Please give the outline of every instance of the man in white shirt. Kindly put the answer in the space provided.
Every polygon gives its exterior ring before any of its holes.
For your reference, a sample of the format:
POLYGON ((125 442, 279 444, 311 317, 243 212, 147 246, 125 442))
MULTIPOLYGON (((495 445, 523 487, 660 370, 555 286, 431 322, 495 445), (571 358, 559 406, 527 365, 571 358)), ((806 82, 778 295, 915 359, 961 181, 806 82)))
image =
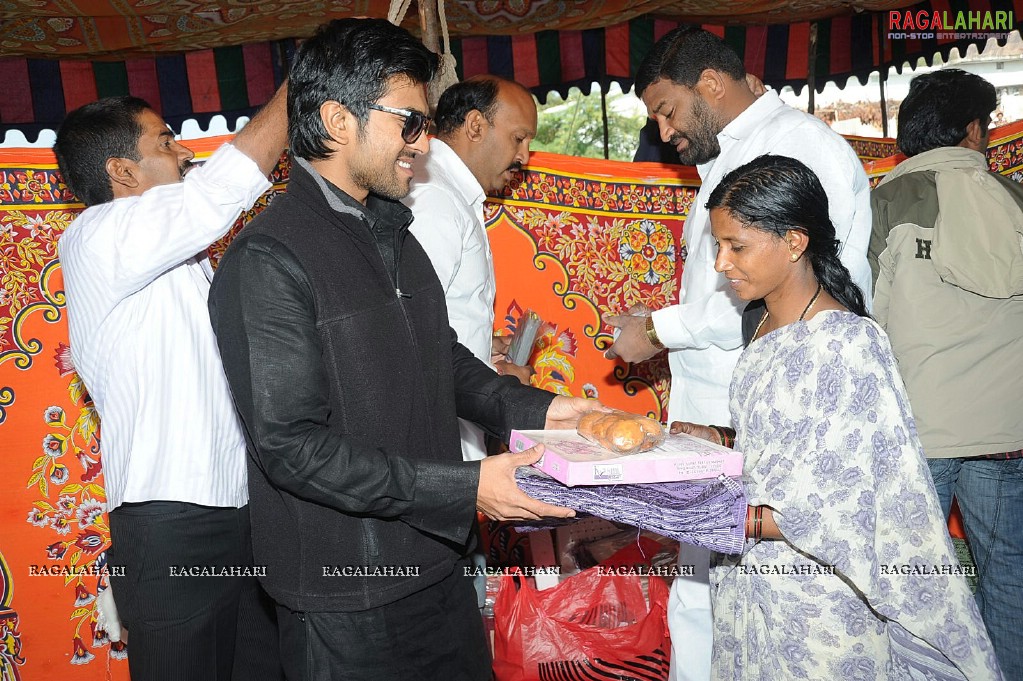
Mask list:
POLYGON ((130 632, 129 668, 133 680, 281 678, 272 612, 255 579, 249 530, 245 443, 206 308, 212 272, 204 249, 225 234, 243 210, 247 209, 271 186, 266 179, 287 142, 284 87, 242 131, 199 168, 190 164, 194 154, 176 141, 166 122, 143 100, 133 97, 105 98, 69 113, 58 132, 54 150, 67 185, 87 206, 57 244, 65 282, 72 357, 101 417, 103 460, 111 533, 108 556, 115 601, 123 624, 130 632))
MULTIPOLYGON (((428 254, 444 289, 450 322, 460 342, 479 359, 490 364, 500 373, 512 374, 528 385, 531 368, 518 366, 501 359, 508 346, 508 336, 494 336, 495 280, 493 262, 484 222, 483 205, 487 195, 501 194, 528 160, 530 143, 536 134, 537 114, 536 105, 529 91, 515 82, 492 76, 479 76, 453 85, 441 95, 436 112, 437 137, 431 142, 431 153, 417 157, 412 192, 403 200, 416 217, 410 229, 428 254)), ((464 460, 479 460, 486 456, 483 433, 477 426, 459 419, 464 460)))
MULTIPOLYGON (((842 245, 841 259, 869 301, 872 279, 866 256, 871 226, 868 182, 861 164, 849 144, 819 119, 785 105, 772 90, 757 98, 748 86, 742 61, 721 39, 701 29, 679 28, 664 36, 645 59, 636 77, 636 88, 652 118, 658 123, 662 139, 675 147, 683 164, 696 165, 703 183, 683 228, 688 252, 683 272, 679 304, 641 316, 613 316, 607 321, 623 331, 607 354, 631 362, 641 362, 667 347, 672 378, 668 420, 729 426, 728 385, 742 347, 741 314, 744 306, 730 291, 725 278, 713 270, 716 252, 706 207, 707 198, 726 173, 767 152, 801 160, 817 174, 829 198, 829 212, 842 245)), ((669 604, 669 623, 673 640, 672 679, 705 679, 709 678, 711 643, 710 603, 708 586, 708 552, 683 544, 679 564, 696 566, 694 578, 676 578, 669 604)))

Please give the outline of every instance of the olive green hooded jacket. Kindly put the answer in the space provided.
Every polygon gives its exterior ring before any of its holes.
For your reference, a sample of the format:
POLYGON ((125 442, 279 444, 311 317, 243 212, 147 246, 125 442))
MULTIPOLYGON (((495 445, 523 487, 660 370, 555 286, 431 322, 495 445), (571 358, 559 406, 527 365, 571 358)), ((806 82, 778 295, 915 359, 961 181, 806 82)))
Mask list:
POLYGON ((868 256, 875 280, 874 315, 889 335, 908 392, 921 441, 929 458, 970 457, 1023 449, 1023 185, 989 171, 985 155, 962 147, 944 147, 920 154, 901 163, 871 193, 873 224, 868 256))

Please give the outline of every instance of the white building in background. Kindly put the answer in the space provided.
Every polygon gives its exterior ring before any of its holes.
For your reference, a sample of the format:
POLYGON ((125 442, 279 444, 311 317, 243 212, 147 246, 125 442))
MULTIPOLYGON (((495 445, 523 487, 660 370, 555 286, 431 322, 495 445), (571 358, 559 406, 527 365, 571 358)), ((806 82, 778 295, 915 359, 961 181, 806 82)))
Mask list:
MULTIPOLYGON (((980 54, 971 44, 965 56, 960 56, 955 48, 944 64, 938 56, 930 67, 921 58, 914 69, 905 64, 901 74, 892 66, 885 82, 885 94, 889 104, 889 138, 897 135, 896 119, 897 105, 907 96, 910 82, 916 75, 946 68, 957 68, 979 75, 995 85, 999 95, 999 110, 1004 119, 994 125, 999 125, 1023 119, 1023 40, 1017 30, 1010 34, 1004 47, 998 46, 996 40, 989 40, 980 54)), ((815 113, 828 121, 832 128, 844 135, 881 136, 879 73, 873 72, 863 85, 855 78, 850 78, 843 88, 832 82, 827 83, 823 91, 815 96, 815 113), (869 122, 855 116, 830 118, 842 109, 848 110, 852 104, 871 105, 878 113, 875 121, 869 122)), ((784 88, 779 94, 784 101, 792 106, 806 110, 808 102, 808 92, 805 87, 798 95, 790 88, 784 88)))
MULTIPOLYGON (((176 131, 178 140, 190 140, 238 132, 248 121, 249 117, 239 117, 234 130, 229 130, 226 118, 221 115, 211 117, 208 129, 203 130, 195 119, 189 119, 184 122, 180 131, 176 131)), ((51 148, 55 141, 55 131, 47 129, 42 130, 34 142, 29 142, 21 131, 15 130, 9 130, 0 144, 0 148, 51 148)))

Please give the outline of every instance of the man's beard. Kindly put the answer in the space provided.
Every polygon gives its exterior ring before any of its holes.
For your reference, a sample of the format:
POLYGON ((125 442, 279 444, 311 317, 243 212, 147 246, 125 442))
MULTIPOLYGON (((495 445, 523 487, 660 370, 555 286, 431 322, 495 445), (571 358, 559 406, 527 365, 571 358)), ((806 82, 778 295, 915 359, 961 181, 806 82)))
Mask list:
POLYGON ((686 148, 678 153, 680 162, 685 165, 697 165, 705 163, 717 157, 721 150, 717 135, 722 127, 708 105, 701 98, 697 97, 690 111, 690 117, 693 122, 694 127, 690 134, 678 133, 670 138, 670 143, 676 147, 684 139, 688 141, 686 148))
MULTIPOLYGON (((410 190, 410 182, 400 177, 392 164, 387 170, 377 167, 367 165, 353 165, 349 170, 352 181, 357 185, 381 197, 397 201, 407 196, 410 190)), ((412 162, 415 156, 404 152, 398 158, 412 162)))

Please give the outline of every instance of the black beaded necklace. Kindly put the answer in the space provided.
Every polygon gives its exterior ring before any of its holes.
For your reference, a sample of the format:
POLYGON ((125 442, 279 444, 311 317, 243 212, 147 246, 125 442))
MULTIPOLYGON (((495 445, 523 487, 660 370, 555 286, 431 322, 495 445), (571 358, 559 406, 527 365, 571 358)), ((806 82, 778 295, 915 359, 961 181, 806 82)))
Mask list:
MULTIPOLYGON (((822 286, 819 282, 815 293, 799 317, 797 321, 803 321, 807 313, 810 311, 817 301, 822 291, 822 286)), ((755 339, 759 336, 759 332, 769 316, 769 311, 765 307, 765 311, 755 330, 752 338, 755 339)))

